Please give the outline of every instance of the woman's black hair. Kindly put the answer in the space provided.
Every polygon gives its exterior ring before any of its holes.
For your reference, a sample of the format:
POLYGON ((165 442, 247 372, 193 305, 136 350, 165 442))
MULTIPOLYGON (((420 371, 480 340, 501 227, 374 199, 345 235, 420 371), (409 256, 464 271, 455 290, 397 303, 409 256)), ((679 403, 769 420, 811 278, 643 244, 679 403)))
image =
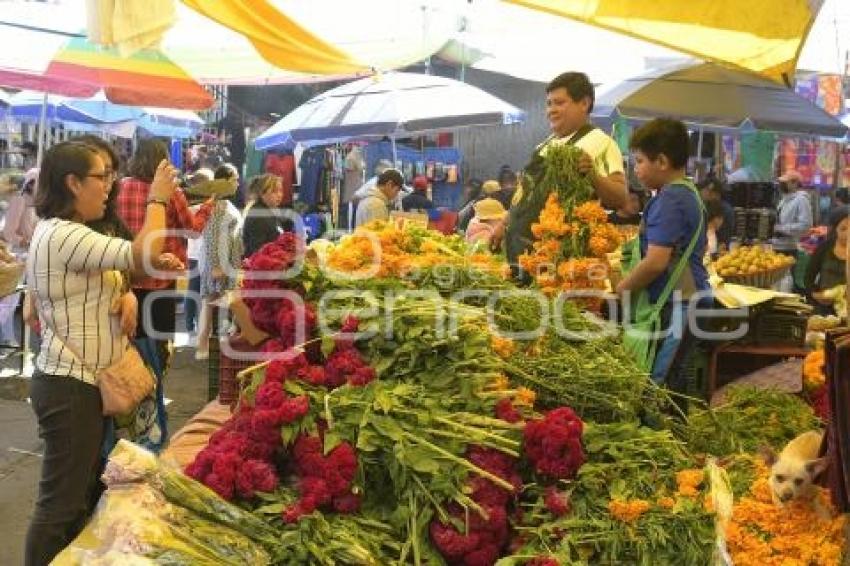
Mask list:
POLYGON ((113 146, 101 138, 90 134, 86 134, 77 137, 72 140, 87 144, 93 147, 96 151, 103 152, 109 155, 111 162, 109 166, 116 174, 108 195, 104 216, 100 219, 85 223, 88 227, 102 234, 127 240, 133 240, 134 235, 117 213, 117 197, 120 189, 117 174, 120 169, 120 159, 113 146))
POLYGON ((154 138, 141 140, 135 153, 128 163, 128 175, 148 183, 152 182, 158 167, 161 161, 169 158, 168 149, 164 142, 154 138))
POLYGON ((828 230, 826 240, 819 245, 811 257, 804 278, 804 287, 807 293, 818 290, 816 287, 817 278, 822 268, 826 254, 832 252, 837 242, 837 228, 842 221, 850 217, 850 206, 841 206, 831 211, 828 218, 828 230))
POLYGON ((706 210, 706 220, 710 221, 716 218, 724 218, 724 212, 723 207, 720 201, 716 201, 715 200, 704 202, 706 210))
POLYGON ((66 141, 53 146, 46 151, 42 160, 34 202, 37 215, 41 218, 57 218, 68 220, 74 216, 75 210, 75 196, 68 187, 66 179, 68 175, 73 175, 82 181, 91 172, 94 160, 98 155, 97 150, 89 144, 76 141, 66 141))

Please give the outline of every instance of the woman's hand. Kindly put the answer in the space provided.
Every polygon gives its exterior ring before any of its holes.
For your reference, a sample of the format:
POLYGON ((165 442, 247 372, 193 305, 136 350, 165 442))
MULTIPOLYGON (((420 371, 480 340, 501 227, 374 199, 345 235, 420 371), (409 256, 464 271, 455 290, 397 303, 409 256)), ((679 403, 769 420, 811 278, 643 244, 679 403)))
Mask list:
POLYGON ((177 176, 179 172, 177 168, 172 165, 166 160, 162 160, 158 166, 153 180, 150 187, 150 197, 167 201, 171 199, 177 185, 177 176))
POLYGON ((172 253, 166 252, 159 255, 153 262, 153 267, 158 270, 167 271, 180 271, 185 270, 185 266, 179 258, 172 253))
POLYGON ((135 294, 131 292, 125 292, 112 306, 112 314, 119 314, 122 333, 131 338, 135 337, 137 328, 138 314, 138 303, 135 294))

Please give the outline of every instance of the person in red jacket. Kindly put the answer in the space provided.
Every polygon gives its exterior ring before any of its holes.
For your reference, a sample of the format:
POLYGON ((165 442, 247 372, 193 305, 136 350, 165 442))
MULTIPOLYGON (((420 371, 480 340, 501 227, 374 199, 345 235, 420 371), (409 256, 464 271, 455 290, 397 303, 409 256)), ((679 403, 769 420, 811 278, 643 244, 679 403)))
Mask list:
MULTIPOLYGON (((143 223, 146 205, 151 200, 150 185, 159 162, 168 158, 168 149, 164 143, 155 139, 142 140, 128 167, 128 177, 121 179, 117 201, 117 213, 134 235, 140 230, 143 223)), ((186 235, 168 234, 162 251, 173 255, 172 265, 162 266, 178 271, 184 270, 187 259, 187 235, 199 235, 203 230, 212 212, 214 203, 212 199, 204 204, 193 214, 183 191, 178 189, 166 204, 166 229, 174 231, 184 231, 186 235)), ((137 297, 139 308, 139 322, 136 333, 139 338, 147 337, 151 331, 172 335, 175 331, 176 307, 175 296, 160 296, 148 300, 149 294, 159 291, 174 289, 175 277, 160 278, 146 277, 133 283, 133 290, 137 297)), ((156 340, 159 352, 168 340, 156 340)))

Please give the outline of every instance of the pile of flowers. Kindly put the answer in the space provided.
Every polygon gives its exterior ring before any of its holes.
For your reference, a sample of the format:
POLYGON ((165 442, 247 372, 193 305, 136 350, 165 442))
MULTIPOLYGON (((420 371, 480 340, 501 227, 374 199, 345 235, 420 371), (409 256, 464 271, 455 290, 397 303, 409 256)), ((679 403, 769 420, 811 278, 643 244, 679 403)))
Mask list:
MULTIPOLYGON (((736 566, 767 566, 793 564, 837 565, 841 563, 844 535, 845 516, 832 512, 832 517, 827 517, 807 500, 796 500, 783 506, 773 503, 768 479, 770 471, 761 463, 757 463, 757 474, 748 494, 735 502, 732 518, 726 529, 727 546, 736 566)), ((827 490, 815 487, 820 508, 830 510, 831 506, 827 490)))
POLYGON ((804 360, 802 372, 803 385, 808 397, 810 403, 816 415, 825 422, 829 422, 830 414, 829 399, 827 389, 825 371, 825 353, 823 349, 817 349, 808 354, 804 360))
POLYGON ((254 406, 242 404, 236 413, 210 439, 208 444, 185 470, 187 475, 205 484, 226 500, 231 501, 235 499, 250 500, 259 492, 273 492, 279 483, 278 472, 274 465, 275 455, 282 447, 280 428, 306 415, 310 406, 305 396, 292 397, 284 393, 280 383, 266 380, 258 390, 254 406))
MULTIPOLYGON (((590 201, 577 206, 569 213, 561 203, 557 192, 549 194, 538 220, 531 228, 535 239, 530 252, 521 255, 518 259, 521 268, 533 276, 538 286, 549 296, 564 291, 597 291, 605 289, 608 273, 607 254, 616 250, 622 242, 620 232, 608 222, 606 213, 597 201, 590 201)), ((598 309, 602 301, 594 298, 578 298, 577 302, 590 309, 598 309)))
POLYGON ((410 279, 424 270, 445 267, 472 270, 501 278, 507 277, 506 265, 496 257, 488 253, 474 252, 467 247, 459 236, 448 236, 411 225, 400 228, 391 222, 375 221, 359 228, 352 234, 343 238, 339 244, 329 249, 325 259, 327 266, 340 273, 356 277, 368 276, 378 278, 396 277, 402 279, 410 279))
POLYGON ((512 492, 483 477, 473 477, 468 483, 469 496, 477 510, 468 513, 457 502, 447 506, 452 521, 444 521, 438 518, 432 521, 429 528, 431 540, 442 556, 452 564, 462 564, 472 566, 486 566, 494 564, 502 554, 509 540, 510 531, 508 519, 511 507, 522 487, 522 479, 516 469, 517 460, 499 451, 478 446, 472 446, 468 449, 466 457, 478 467, 505 480, 515 488, 512 492), (454 523, 465 525, 460 530, 454 523))

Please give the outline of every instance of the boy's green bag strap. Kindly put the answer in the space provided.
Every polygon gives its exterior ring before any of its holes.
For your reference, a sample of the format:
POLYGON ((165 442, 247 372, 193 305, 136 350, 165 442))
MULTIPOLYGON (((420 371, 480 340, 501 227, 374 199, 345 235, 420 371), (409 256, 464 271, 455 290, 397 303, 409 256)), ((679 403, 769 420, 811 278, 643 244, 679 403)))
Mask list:
MULTIPOLYGON (((650 373, 654 362, 657 345, 656 340, 646 335, 647 330, 654 335, 660 328, 661 311, 678 283, 694 249, 704 226, 704 210, 702 202, 696 189, 689 181, 684 180, 676 183, 688 187, 696 197, 701 211, 699 225, 691 239, 684 253, 678 260, 663 290, 655 304, 650 303, 647 289, 642 289, 635 298, 634 320, 632 324, 623 335, 623 344, 625 348, 634 358, 640 368, 650 373), (639 330, 641 332, 633 332, 629 330, 639 330)), ((625 264, 630 272, 640 260, 640 253, 639 238, 635 238, 627 244, 626 252, 630 254, 628 260, 625 264)))
POLYGON ((685 251, 679 259, 666 284, 653 307, 659 312, 667 302, 674 289, 678 284, 683 272, 689 261, 698 241, 700 235, 704 228, 704 224, 705 208, 701 198, 694 184, 686 178, 671 184, 684 186, 690 189, 697 201, 698 207, 700 211, 699 218, 699 224, 690 241, 685 251))

